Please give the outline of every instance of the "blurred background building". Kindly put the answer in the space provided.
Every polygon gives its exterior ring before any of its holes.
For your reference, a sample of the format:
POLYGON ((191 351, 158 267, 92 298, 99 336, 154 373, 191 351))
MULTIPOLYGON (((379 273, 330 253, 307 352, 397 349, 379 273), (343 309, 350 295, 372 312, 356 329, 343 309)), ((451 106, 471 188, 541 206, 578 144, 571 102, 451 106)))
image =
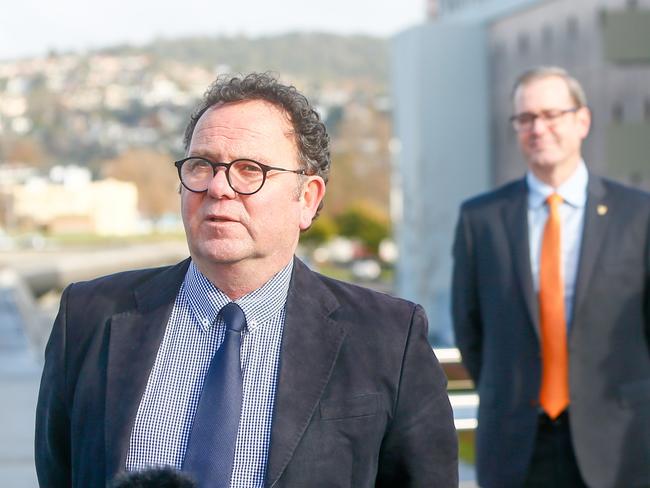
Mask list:
POLYGON ((525 168, 508 117, 512 115, 511 94, 514 81, 523 70, 538 65, 560 65, 578 78, 584 86, 594 117, 591 133, 583 149, 587 166, 593 171, 645 189, 650 187, 650 0, 428 0, 428 22, 402 32, 393 39, 391 56, 394 132, 400 143, 395 155, 394 176, 397 188, 393 201, 397 244, 400 250, 396 278, 396 293, 422 303, 430 316, 431 342, 447 344, 453 342, 449 310, 449 287, 451 276, 451 249, 458 207, 462 200, 523 175, 525 168))
POLYGON ((92 181, 90 170, 72 165, 67 167, 53 166, 46 177, 25 172, 23 167, 5 167, 0 170, 0 202, 2 202, 3 216, 0 222, 9 227, 55 234, 70 233, 84 233, 102 236, 123 236, 136 234, 138 221, 137 188, 133 182, 120 181, 110 178, 92 181))

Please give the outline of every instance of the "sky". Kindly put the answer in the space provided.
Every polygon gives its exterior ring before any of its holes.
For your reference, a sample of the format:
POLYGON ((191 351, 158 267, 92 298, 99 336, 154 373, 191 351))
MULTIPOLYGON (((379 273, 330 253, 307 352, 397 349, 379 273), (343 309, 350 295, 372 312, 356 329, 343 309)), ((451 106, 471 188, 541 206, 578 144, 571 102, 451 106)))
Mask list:
POLYGON ((244 34, 252 37, 294 31, 319 31, 348 34, 356 33, 389 36, 425 20, 425 0, 329 0, 323 1, 303 0, 143 0, 10 0, 3 3, 0 19, 0 61, 45 54, 50 50, 65 51, 69 50, 80 51, 126 42, 143 43, 156 38, 171 38, 194 35, 214 36, 244 34))

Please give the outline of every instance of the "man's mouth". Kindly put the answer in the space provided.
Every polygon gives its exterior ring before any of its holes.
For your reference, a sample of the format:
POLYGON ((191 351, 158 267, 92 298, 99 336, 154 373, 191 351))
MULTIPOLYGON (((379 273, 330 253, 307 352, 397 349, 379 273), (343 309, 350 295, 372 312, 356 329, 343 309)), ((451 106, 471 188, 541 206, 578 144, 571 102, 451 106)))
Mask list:
POLYGON ((233 218, 227 216, 219 215, 208 215, 206 218, 207 221, 211 222, 220 223, 235 222, 237 221, 233 218))

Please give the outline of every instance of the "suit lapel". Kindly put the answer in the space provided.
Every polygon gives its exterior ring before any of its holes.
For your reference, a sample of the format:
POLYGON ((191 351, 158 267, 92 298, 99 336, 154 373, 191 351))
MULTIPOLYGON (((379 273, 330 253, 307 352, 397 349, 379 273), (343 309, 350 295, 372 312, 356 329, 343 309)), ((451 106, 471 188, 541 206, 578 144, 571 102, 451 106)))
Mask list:
POLYGON ((585 298, 589 283, 596 265, 596 261, 605 238, 608 221, 606 191, 602 181, 599 177, 590 174, 589 178, 587 198, 584 217, 584 223, 576 281, 573 308, 573 318, 575 319, 585 298))
POLYGON ((107 479, 111 479, 115 474, 124 468, 131 432, 139 404, 156 357, 178 291, 190 261, 187 260, 157 275, 134 291, 136 308, 113 316, 110 324, 105 407, 105 426, 107 479))
POLYGON ((267 487, 275 484, 288 464, 303 434, 327 384, 346 332, 344 327, 329 317, 339 306, 337 300, 318 278, 306 266, 296 259, 290 289, 288 294, 280 360, 267 473, 267 487))
POLYGON ((536 333, 539 338, 539 314, 538 303, 534 291, 530 257, 530 249, 529 245, 527 187, 525 179, 521 179, 514 188, 509 202, 504 207, 504 220, 512 250, 513 265, 530 319, 536 333))

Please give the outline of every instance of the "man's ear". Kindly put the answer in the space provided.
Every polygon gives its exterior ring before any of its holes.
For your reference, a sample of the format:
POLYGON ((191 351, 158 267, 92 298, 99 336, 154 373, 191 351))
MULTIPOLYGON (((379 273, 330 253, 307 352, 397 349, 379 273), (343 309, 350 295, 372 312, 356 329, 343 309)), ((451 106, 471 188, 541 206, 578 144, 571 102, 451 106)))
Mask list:
POLYGON ((311 226, 313 218, 325 194, 326 188, 324 180, 319 176, 308 176, 308 180, 303 185, 300 194, 299 200, 301 204, 300 225, 300 230, 306 230, 311 226))
POLYGON ((580 129, 580 134, 582 139, 584 139, 588 136, 591 124, 591 111, 586 105, 577 110, 576 116, 580 129))

